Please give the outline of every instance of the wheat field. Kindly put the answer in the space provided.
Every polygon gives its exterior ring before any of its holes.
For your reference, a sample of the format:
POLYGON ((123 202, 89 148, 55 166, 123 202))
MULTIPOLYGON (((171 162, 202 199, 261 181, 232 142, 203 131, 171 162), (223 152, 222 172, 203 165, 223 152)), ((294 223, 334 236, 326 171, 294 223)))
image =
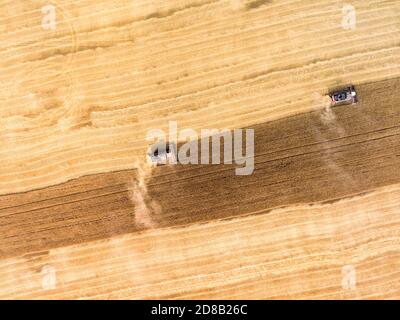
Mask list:
POLYGON ((0 1, 0 299, 396 299, 400 298, 400 138, 400 1, 380 0, 143 0, 0 1), (145 158, 150 143, 146 137, 150 129, 168 130, 169 121, 176 121, 181 130, 255 128, 255 170, 251 176, 235 177, 232 165, 188 165, 149 167, 145 158), (360 101, 359 105, 332 109, 326 96, 332 89, 350 84, 356 85, 360 101), (356 19, 350 26, 348 17, 356 19))

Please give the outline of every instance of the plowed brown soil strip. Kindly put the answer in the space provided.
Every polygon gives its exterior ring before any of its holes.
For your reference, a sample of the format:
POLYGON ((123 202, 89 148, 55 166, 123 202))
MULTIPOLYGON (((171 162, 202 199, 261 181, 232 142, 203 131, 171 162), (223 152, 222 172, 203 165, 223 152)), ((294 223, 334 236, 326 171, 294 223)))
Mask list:
POLYGON ((2 255, 7 256, 89 241, 147 229, 182 225, 241 215, 300 204, 334 201, 400 182, 400 126, 400 96, 391 94, 400 90, 399 79, 358 86, 359 104, 304 114, 256 126, 255 131, 255 172, 248 176, 235 176, 235 165, 183 165, 158 167, 146 179, 147 191, 138 188, 138 171, 124 171, 85 177, 57 186, 19 194, 1 196, 0 219, 1 237, 0 246, 2 255))

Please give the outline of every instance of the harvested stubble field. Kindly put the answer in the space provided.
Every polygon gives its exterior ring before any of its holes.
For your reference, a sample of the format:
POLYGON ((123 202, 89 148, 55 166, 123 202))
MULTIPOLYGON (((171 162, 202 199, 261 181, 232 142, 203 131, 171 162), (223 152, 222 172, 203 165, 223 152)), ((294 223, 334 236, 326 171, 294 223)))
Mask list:
POLYGON ((338 0, 118 0, 46 1, 0 0, 0 299, 152 299, 156 298, 271 299, 282 298, 337 299, 400 298, 400 1, 379 0, 349 0, 353 13, 338 0), (147 132, 155 128, 167 130, 169 121, 177 121, 180 128, 255 129, 254 174, 235 176, 235 165, 183 165, 150 167, 146 164, 147 132), (354 83, 360 101, 355 105, 330 108, 325 101, 330 89, 354 83), (347 14, 357 18, 353 27, 347 26, 347 14))

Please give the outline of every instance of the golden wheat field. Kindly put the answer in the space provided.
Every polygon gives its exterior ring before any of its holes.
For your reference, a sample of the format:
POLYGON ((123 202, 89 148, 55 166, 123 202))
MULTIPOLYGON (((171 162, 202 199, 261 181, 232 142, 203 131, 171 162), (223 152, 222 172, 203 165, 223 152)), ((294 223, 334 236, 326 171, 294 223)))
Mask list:
MULTIPOLYGON (((400 0, 134 0, 33 0, 0 0, 0 299, 400 299, 400 0), (170 132, 171 124, 177 124, 179 147, 189 139, 200 143, 201 129, 254 132, 254 156, 244 157, 254 165, 250 174, 237 175, 238 163, 152 165, 148 160, 149 131, 170 132), (328 94, 334 89, 354 84, 358 100, 357 104, 332 107, 328 94), (192 135, 184 138, 184 129, 192 135)), ((220 149, 228 144, 224 138, 220 149)))

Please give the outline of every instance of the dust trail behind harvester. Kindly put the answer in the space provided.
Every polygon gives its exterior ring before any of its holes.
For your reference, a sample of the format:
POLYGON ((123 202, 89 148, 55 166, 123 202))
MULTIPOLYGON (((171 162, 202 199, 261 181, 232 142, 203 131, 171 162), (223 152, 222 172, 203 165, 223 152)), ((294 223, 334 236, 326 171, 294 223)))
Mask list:
POLYGON ((134 164, 137 171, 137 175, 129 180, 128 185, 129 197, 132 202, 135 206, 135 222, 138 226, 146 228, 155 228, 157 225, 156 221, 156 217, 161 213, 161 207, 157 201, 151 199, 149 195, 148 196, 147 184, 151 177, 153 172, 154 164, 150 163, 147 159, 137 159, 134 164))

